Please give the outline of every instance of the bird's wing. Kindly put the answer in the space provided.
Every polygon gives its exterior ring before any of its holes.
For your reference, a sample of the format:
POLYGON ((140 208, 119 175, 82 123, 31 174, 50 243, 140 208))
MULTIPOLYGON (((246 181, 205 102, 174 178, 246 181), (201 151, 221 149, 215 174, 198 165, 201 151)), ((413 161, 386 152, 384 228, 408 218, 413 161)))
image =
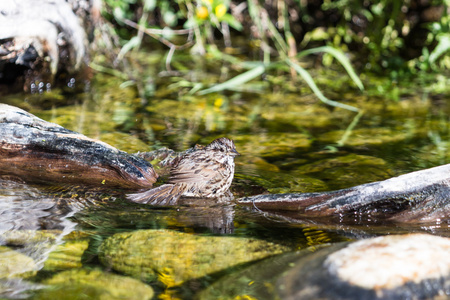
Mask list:
POLYGON ((202 159, 197 161, 191 157, 188 159, 183 159, 171 170, 169 180, 168 178, 168 183, 186 183, 201 182, 210 179, 217 174, 217 170, 215 170, 218 166, 214 160, 207 161, 202 159))

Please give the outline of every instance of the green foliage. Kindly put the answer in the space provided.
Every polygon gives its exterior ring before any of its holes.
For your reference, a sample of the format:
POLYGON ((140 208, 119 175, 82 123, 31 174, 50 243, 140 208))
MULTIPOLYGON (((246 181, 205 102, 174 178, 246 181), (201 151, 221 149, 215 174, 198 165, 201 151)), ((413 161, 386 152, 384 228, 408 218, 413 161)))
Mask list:
MULTIPOLYGON (((168 47, 165 67, 169 75, 178 74, 171 79, 181 86, 190 87, 189 95, 205 95, 211 93, 221 93, 226 90, 252 91, 251 83, 266 75, 281 74, 285 76, 291 75, 294 83, 299 76, 321 101, 327 104, 359 112, 357 108, 328 99, 316 84, 311 74, 299 61, 309 54, 319 55, 326 68, 337 62, 345 69, 353 82, 361 91, 364 87, 348 57, 352 57, 359 67, 365 70, 387 73, 395 83, 404 75, 425 71, 437 72, 450 68, 450 58, 446 54, 450 49, 450 37, 448 9, 448 0, 433 0, 432 8, 443 6, 442 17, 435 22, 414 24, 408 13, 416 9, 413 3, 390 0, 357 2, 346 0, 325 0, 320 8, 323 13, 333 15, 337 22, 313 26, 302 35, 296 31, 295 21, 314 24, 314 11, 310 11, 309 2, 265 2, 254 0, 235 2, 228 0, 179 0, 175 2, 164 0, 106 0, 105 17, 115 24, 116 32, 121 38, 121 49, 117 56, 117 61, 123 61, 129 52, 139 48, 144 42, 144 37, 149 36, 168 47), (180 61, 173 60, 173 54, 189 48, 191 54, 207 54, 209 59, 225 65, 226 72, 220 81, 206 87, 207 83, 201 80, 180 76, 190 70, 192 66, 180 61), (231 35, 244 35, 248 42, 244 58, 227 54, 227 50, 239 51, 243 49, 231 47, 231 35), (412 33, 418 26, 428 32, 428 38, 418 47, 411 47, 412 33), (245 62, 253 48, 261 61, 245 62), (411 58, 404 53, 417 51, 411 58), (219 40, 223 41, 225 47, 217 46, 219 40), (299 14, 296 20, 292 12, 299 14), (174 66, 179 72, 172 71, 174 66)), ((132 70, 127 85, 135 83, 143 100, 155 93, 154 81, 150 79, 142 80, 145 85, 131 78, 140 78, 139 71, 132 70)), ((383 87, 385 95, 398 100, 398 89, 395 85, 383 87)))
MULTIPOLYGON (((172 50, 180 47, 175 44, 172 40, 177 38, 178 35, 188 35, 186 45, 193 46, 200 53, 205 53, 205 43, 214 41, 214 28, 222 33, 225 39, 229 40, 229 26, 237 30, 242 30, 242 25, 228 12, 230 3, 228 0, 203 0, 199 1, 181 0, 174 2, 162 0, 126 0, 122 1, 116 0, 105 0, 106 8, 104 14, 108 20, 116 22, 121 26, 127 25, 147 34, 162 42, 172 50), (179 30, 173 29, 182 25, 185 30, 179 30)), ((130 50, 140 46, 142 38, 142 33, 130 38, 125 33, 122 26, 115 32, 124 39, 120 59, 130 50)))
POLYGON ((450 69, 450 56, 445 56, 444 54, 450 52, 450 17, 447 13, 446 9, 442 18, 437 22, 430 23, 428 27, 429 31, 427 42, 428 46, 434 42, 438 42, 434 49, 430 52, 427 47, 423 47, 422 56, 415 60, 410 63, 411 66, 417 66, 421 70, 429 71, 430 69, 436 71, 440 69, 450 69))
MULTIPOLYGON (((209 93, 218 92, 228 89, 236 89, 236 87, 244 84, 260 76, 269 70, 279 67, 279 63, 263 64, 264 63, 248 64, 251 68, 247 71, 234 77, 227 81, 204 90, 202 90, 197 94, 204 95, 209 93)), ((331 100, 324 96, 315 83, 309 72, 292 59, 286 58, 285 63, 297 72, 321 101, 331 106, 338 107, 352 111, 358 112, 358 109, 352 106, 344 104, 331 100)), ((320 47, 301 52, 298 56, 300 57, 311 53, 324 52, 334 56, 345 68, 351 78, 358 87, 363 91, 364 87, 362 83, 351 66, 348 60, 341 51, 338 50, 331 47, 320 47)))
POLYGON ((379 71, 387 70, 394 80, 406 72, 415 72, 416 68, 423 70, 431 70, 448 69, 450 65, 449 58, 442 55, 450 50, 449 25, 447 12, 449 4, 449 0, 439 0, 433 1, 427 6, 421 7, 422 4, 417 1, 413 3, 393 0, 371 1, 360 2, 345 0, 330 1, 326 0, 321 7, 325 11, 334 11, 343 16, 335 27, 328 27, 325 32, 321 31, 321 35, 309 33, 308 40, 322 40, 343 50, 352 49, 360 56, 366 70, 379 71), (425 11, 436 14, 443 13, 439 20, 428 24, 426 18, 437 18, 432 16, 426 16, 425 11), (428 36, 425 41, 421 42, 424 28, 428 28, 428 36), (422 55, 416 59, 419 54, 414 50, 423 46, 422 55))

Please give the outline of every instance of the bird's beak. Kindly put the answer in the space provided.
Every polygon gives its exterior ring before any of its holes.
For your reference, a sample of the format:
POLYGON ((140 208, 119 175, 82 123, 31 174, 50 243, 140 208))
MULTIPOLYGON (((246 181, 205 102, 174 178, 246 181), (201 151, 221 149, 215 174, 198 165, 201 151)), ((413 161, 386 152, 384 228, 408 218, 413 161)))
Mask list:
POLYGON ((236 149, 233 149, 230 153, 230 155, 235 156, 236 156, 240 155, 239 151, 238 153, 236 149))

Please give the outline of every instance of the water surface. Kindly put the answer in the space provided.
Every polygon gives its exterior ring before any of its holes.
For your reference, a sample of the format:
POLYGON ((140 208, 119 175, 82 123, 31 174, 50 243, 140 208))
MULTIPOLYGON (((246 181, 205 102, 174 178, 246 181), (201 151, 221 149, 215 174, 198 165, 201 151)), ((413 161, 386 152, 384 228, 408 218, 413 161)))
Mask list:
MULTIPOLYGON (((68 88, 30 95, 11 95, 3 98, 2 102, 21 107, 42 118, 108 143, 124 151, 131 153, 151 151, 163 147, 181 151, 198 144, 206 144, 220 136, 232 137, 241 155, 236 160, 236 174, 232 188, 235 198, 262 193, 317 192, 345 188, 447 163, 449 142, 449 122, 446 96, 423 93, 421 87, 401 95, 397 102, 381 96, 372 80, 366 79, 368 91, 360 93, 343 74, 317 71, 324 93, 330 97, 358 107, 365 113, 343 146, 337 146, 356 113, 330 107, 320 102, 300 81, 297 85, 289 82, 272 87, 275 77, 250 85, 252 91, 231 91, 203 96, 190 93, 194 80, 220 80, 219 75, 194 69, 177 80, 157 77, 150 85, 155 89, 144 100, 134 85, 122 85, 119 79, 101 73, 96 74, 88 86, 80 85, 79 89, 68 88)), ((186 267, 193 276, 179 284, 179 275, 169 265, 148 278, 107 264, 101 252, 108 238, 116 235, 164 229, 201 237, 237 237, 251 245, 255 239, 264 243, 260 248, 269 249, 276 244, 273 254, 325 245, 377 235, 422 231, 448 236, 448 223, 444 220, 438 223, 413 225, 391 224, 367 220, 348 223, 330 223, 325 220, 309 220, 228 204, 199 203, 172 207, 155 207, 130 203, 126 200, 122 191, 98 191, 83 187, 37 186, 19 182, 14 178, 2 178, 0 183, 0 250, 26 259, 17 264, 23 268, 16 274, 10 269, 0 270, 0 294, 7 298, 29 296, 34 299, 64 296, 79 299, 83 294, 95 298, 110 292, 93 287, 74 278, 87 278, 92 281, 99 280, 94 273, 77 275, 79 270, 94 270, 103 276, 121 276, 137 281, 137 290, 149 297, 149 292, 138 283, 153 286, 156 297, 163 299, 172 297, 191 298, 225 275, 237 272, 233 263, 206 275, 196 276, 197 263, 186 267), (61 288, 60 278, 65 278, 79 283, 61 288), (52 289, 44 289, 50 284, 54 284, 52 289)), ((192 242, 164 239, 157 245, 159 256, 177 256, 177 247, 192 242)), ((204 240, 204 249, 220 245, 221 240, 204 240)), ((227 256, 238 261, 244 254, 231 249, 227 256)), ((251 265, 252 259, 238 263, 237 269, 251 265)), ((148 77, 159 75, 149 71, 148 77)), ((177 264, 188 264, 182 260, 177 264)))

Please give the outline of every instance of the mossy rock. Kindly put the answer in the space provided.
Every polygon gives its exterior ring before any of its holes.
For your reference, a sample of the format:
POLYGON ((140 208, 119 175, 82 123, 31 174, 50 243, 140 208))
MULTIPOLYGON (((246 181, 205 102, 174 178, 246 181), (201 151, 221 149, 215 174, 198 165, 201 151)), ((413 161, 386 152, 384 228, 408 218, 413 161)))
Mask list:
POLYGON ((59 231, 23 230, 13 230, 2 233, 0 237, 0 242, 10 245, 17 246, 22 246, 30 244, 41 243, 53 243, 56 241, 57 237, 61 232, 59 231))
POLYGON ((254 174, 260 171, 276 172, 280 172, 280 171, 279 167, 273 164, 268 162, 264 159, 260 157, 248 156, 242 156, 244 157, 239 157, 239 159, 235 162, 236 166, 236 169, 247 174, 254 174))
POLYGON ((72 241, 68 241, 64 243, 57 246, 55 250, 50 253, 49 256, 45 262, 43 269, 48 271, 52 270, 62 270, 74 268, 81 268, 82 264, 81 260, 82 256, 89 245, 89 240, 74 240, 72 241))
POLYGON ((330 111, 326 106, 319 104, 317 99, 305 97, 301 98, 297 96, 291 97, 287 95, 283 95, 283 97, 278 97, 275 99, 278 103, 271 103, 262 107, 261 117, 266 125, 267 125, 272 129, 278 129, 281 122, 285 128, 294 127, 298 129, 309 128, 324 128, 333 124, 333 119, 330 115, 330 111), (303 99, 307 99, 307 103, 299 104, 303 99))
POLYGON ((301 176, 283 175, 281 181, 282 179, 283 184, 279 184, 282 182, 280 181, 270 179, 274 184, 278 184, 280 185, 268 188, 269 193, 297 193, 320 192, 329 190, 328 185, 323 181, 319 179, 303 175, 301 176))
MULTIPOLYGON (((194 96, 187 101, 183 101, 166 99, 161 99, 161 101, 157 101, 146 107, 147 111, 156 115, 163 120, 170 120, 174 128, 179 129, 185 132, 187 127, 197 126, 202 125, 208 131, 224 130, 232 122, 233 126, 244 127, 248 122, 248 113, 246 109, 233 108, 229 105, 229 101, 225 97, 209 95, 208 96, 199 98, 194 96), (230 113, 230 109, 236 110, 230 113)), ((187 135, 183 135, 182 140, 190 142, 189 144, 196 141, 199 137, 195 132, 191 132, 195 134, 192 138, 187 135)), ((179 139, 176 144, 179 144, 179 139)))
POLYGON ((43 282, 51 286, 41 291, 32 299, 131 299, 141 300, 152 299, 154 294, 153 289, 149 286, 135 279, 96 270, 76 269, 62 272, 43 282))
POLYGON ((35 262, 32 258, 21 253, 13 250, 7 247, 0 246, 0 279, 15 278, 25 278, 33 276, 36 274, 38 267, 35 262))
POLYGON ((275 173, 259 172, 260 176, 256 176, 241 174, 235 174, 235 185, 240 186, 241 190, 252 186, 258 186, 271 193, 289 193, 298 192, 302 193, 311 192, 327 191, 330 188, 322 180, 314 178, 301 174, 295 176, 291 174, 279 173, 275 173))
MULTIPOLYGON (((409 138, 411 138, 414 136, 414 132, 408 132, 400 130, 395 130, 388 128, 364 128, 360 129, 353 130, 348 138, 345 142, 345 146, 353 147, 358 148, 364 148, 384 145, 387 144, 392 144, 402 142, 409 138)), ((339 130, 335 131, 331 131, 323 134, 316 139, 321 142, 330 144, 335 143, 340 140, 343 136, 345 132, 344 130, 339 130)))
POLYGON ((306 174, 322 180, 332 189, 338 189, 355 186, 361 184, 387 179, 393 176, 387 164, 384 160, 377 157, 353 154, 329 159, 324 159, 313 163, 301 166, 293 173, 298 173, 298 177, 304 176, 306 174))
POLYGON ((241 135, 234 138, 236 149, 243 155, 267 157, 275 157, 286 156, 298 151, 305 151, 310 148, 312 140, 308 135, 301 133, 269 133, 265 135, 241 135))
POLYGON ((186 281, 199 278, 234 266, 263 258, 290 250, 288 247, 257 239, 222 236, 201 236, 167 230, 142 230, 129 233, 119 233, 107 239, 101 246, 99 250, 99 257, 102 264, 115 270, 146 281, 151 281, 157 278, 168 287, 179 285, 186 281))

